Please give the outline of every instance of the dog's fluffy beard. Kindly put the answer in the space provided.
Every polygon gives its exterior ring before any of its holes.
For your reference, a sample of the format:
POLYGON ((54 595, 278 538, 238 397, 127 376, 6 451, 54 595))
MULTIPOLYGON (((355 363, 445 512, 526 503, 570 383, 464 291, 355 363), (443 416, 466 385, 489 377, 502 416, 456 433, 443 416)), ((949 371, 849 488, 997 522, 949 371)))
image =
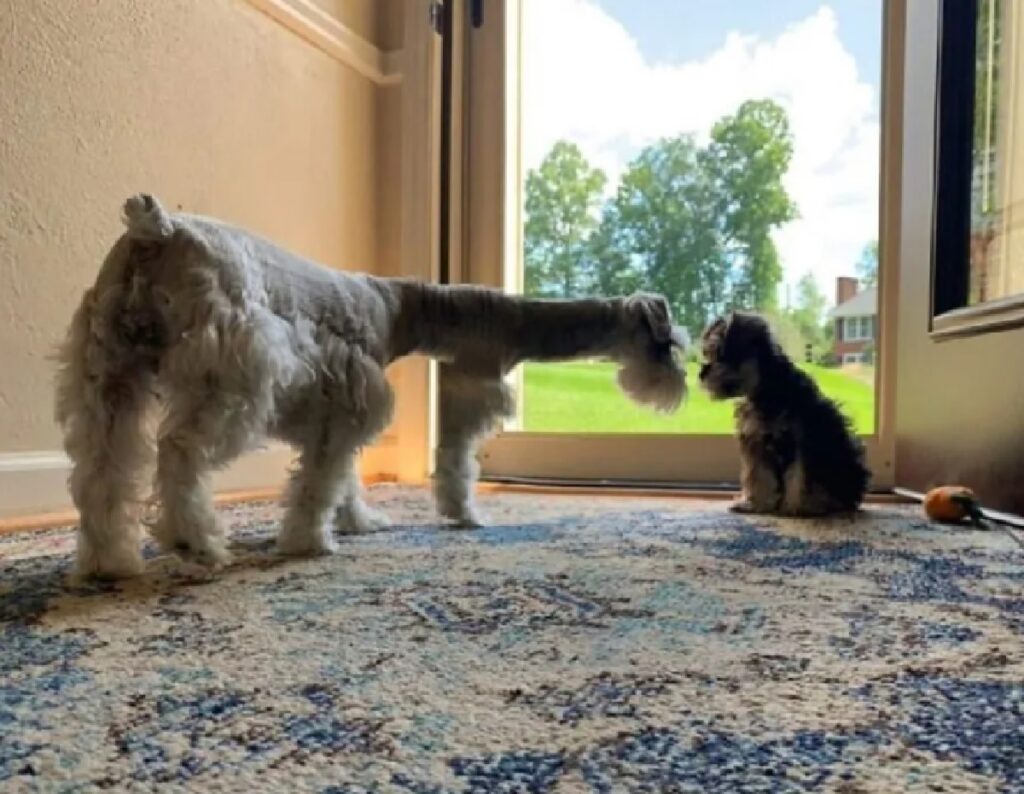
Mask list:
POLYGON ((684 328, 673 325, 670 311, 665 299, 658 295, 638 294, 626 301, 624 308, 636 324, 636 328, 624 350, 618 357, 620 368, 617 374, 618 385, 632 400, 661 412, 671 412, 677 409, 686 396, 686 383, 685 370, 676 355, 676 350, 685 351, 689 342, 684 328))
POLYGON ((631 399, 640 404, 648 406, 660 412, 669 413, 674 411, 678 408, 685 396, 685 373, 679 365, 662 364, 639 360, 626 365, 620 368, 617 377, 619 386, 631 399))
POLYGON ((736 411, 741 457, 741 478, 743 497, 736 509, 757 512, 807 516, 854 511, 862 500, 870 476, 863 462, 863 449, 835 404, 824 396, 813 381, 787 358, 773 337, 766 321, 757 315, 736 312, 711 323, 702 336, 702 349, 705 360, 700 372, 700 383, 714 399, 741 398, 736 411))

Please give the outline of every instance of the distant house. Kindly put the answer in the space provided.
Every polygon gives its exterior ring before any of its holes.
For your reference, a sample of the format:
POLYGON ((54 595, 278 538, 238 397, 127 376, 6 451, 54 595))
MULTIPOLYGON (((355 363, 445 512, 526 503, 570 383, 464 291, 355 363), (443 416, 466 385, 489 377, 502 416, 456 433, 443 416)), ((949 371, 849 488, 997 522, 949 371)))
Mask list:
POLYGON ((860 291, 858 279, 850 277, 839 277, 836 286, 836 306, 828 315, 834 323, 834 341, 832 353, 836 362, 841 364, 862 363, 872 363, 875 355, 877 330, 877 288, 871 287, 860 291))

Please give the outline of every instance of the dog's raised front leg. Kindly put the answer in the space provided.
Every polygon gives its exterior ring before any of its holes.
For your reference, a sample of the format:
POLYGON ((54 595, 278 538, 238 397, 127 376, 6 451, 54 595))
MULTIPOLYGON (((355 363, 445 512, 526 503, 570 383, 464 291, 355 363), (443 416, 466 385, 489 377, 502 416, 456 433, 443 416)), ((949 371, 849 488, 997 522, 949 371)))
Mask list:
POLYGON ((438 511, 457 526, 466 528, 482 526, 484 522, 475 505, 474 489, 479 473, 476 452, 479 442, 491 432, 499 419, 510 414, 514 404, 511 391, 499 376, 479 374, 459 369, 457 365, 442 365, 440 381, 440 438, 435 458, 434 493, 438 511))

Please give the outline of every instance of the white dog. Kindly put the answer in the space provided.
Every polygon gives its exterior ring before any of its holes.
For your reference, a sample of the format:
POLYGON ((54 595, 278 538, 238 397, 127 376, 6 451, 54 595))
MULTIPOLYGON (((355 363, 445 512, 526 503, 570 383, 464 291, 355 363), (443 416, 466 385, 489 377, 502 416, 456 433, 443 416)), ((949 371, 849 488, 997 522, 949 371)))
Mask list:
POLYGON ((299 453, 277 546, 285 554, 322 554, 334 550, 333 530, 362 533, 387 523, 361 500, 355 458, 390 422, 393 400, 383 369, 398 357, 419 352, 442 360, 441 426, 434 490, 441 514, 465 526, 479 523, 472 501, 476 444, 510 408, 511 398, 502 377, 520 361, 602 357, 620 363, 619 384, 635 400, 662 410, 675 410, 685 393, 685 377, 672 349, 685 343, 662 297, 642 294, 615 300, 545 301, 524 299, 477 287, 449 287, 328 270, 249 233, 208 218, 168 213, 149 195, 131 197, 123 207, 127 232, 113 245, 92 288, 85 293, 61 350, 56 413, 73 466, 69 487, 81 517, 77 549, 77 573, 106 577, 124 577, 141 571, 140 520, 154 453, 150 416, 160 418, 155 440, 156 494, 162 510, 152 532, 161 547, 211 566, 228 561, 225 536, 208 490, 208 475, 269 436, 289 442, 299 453))

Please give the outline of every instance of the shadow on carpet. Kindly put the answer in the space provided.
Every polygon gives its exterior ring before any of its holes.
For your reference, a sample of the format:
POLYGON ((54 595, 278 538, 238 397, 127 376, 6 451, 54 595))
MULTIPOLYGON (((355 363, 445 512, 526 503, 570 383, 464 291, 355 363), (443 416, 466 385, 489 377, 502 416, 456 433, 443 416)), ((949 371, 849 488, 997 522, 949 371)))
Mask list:
POLYGON ((342 538, 341 553, 329 558, 284 562, 270 550, 280 511, 268 503, 227 508, 237 562, 215 575, 150 551, 146 576, 123 584, 75 586, 66 582, 74 531, 63 529, 0 538, 0 786, 7 790, 72 791, 176 787, 207 791, 446 792, 1024 791, 1024 552, 1008 534, 939 528, 900 508, 870 509, 855 519, 805 523, 734 516, 721 504, 677 500, 508 495, 484 497, 492 526, 472 533, 440 529, 425 492, 384 485, 370 495, 397 523, 388 533, 342 538))

